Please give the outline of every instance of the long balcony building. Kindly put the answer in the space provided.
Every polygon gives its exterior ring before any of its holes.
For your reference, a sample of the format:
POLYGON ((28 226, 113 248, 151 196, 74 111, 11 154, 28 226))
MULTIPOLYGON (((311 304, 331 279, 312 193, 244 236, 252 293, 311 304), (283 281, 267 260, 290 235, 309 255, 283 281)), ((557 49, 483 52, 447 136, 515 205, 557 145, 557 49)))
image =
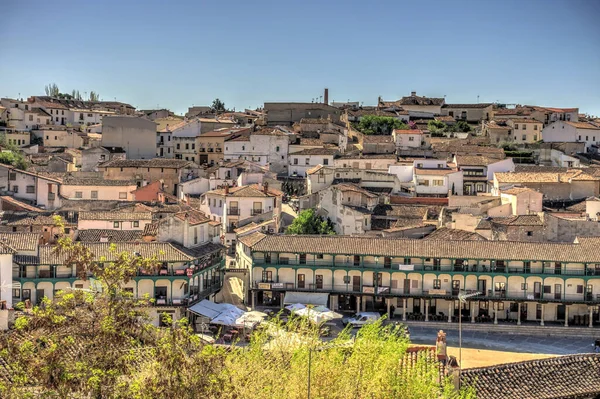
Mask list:
MULTIPOLYGON (((223 280, 222 271, 224 264, 222 253, 223 247, 219 244, 209 243, 192 248, 186 248, 177 244, 161 242, 131 242, 103 243, 84 243, 90 250, 98 262, 114 262, 120 253, 126 252, 133 256, 141 256, 145 258, 155 258, 158 266, 154 272, 140 270, 124 287, 137 298, 153 298, 154 310, 149 311, 158 325, 159 313, 171 313, 174 319, 179 319, 186 307, 196 302, 209 297, 221 289, 223 280)), ((91 276, 83 277, 75 265, 71 266, 66 264, 67 254, 56 254, 54 246, 39 246, 35 255, 14 255, 13 260, 12 279, 13 283, 12 304, 28 300, 33 303, 38 303, 45 297, 52 299, 56 291, 64 289, 90 289, 91 276)))
POLYGON ((417 320, 456 321, 461 313, 464 322, 511 320, 519 324, 523 321, 554 322, 591 326, 599 323, 598 307, 600 303, 600 238, 579 238, 573 243, 541 243, 485 241, 439 241, 340 236, 277 236, 254 233, 241 239, 236 250, 240 266, 250 269, 251 299, 252 306, 279 306, 295 301, 322 303, 337 311, 384 310, 404 319, 413 317, 417 320), (458 294, 463 293, 480 293, 463 304, 461 312, 458 294))

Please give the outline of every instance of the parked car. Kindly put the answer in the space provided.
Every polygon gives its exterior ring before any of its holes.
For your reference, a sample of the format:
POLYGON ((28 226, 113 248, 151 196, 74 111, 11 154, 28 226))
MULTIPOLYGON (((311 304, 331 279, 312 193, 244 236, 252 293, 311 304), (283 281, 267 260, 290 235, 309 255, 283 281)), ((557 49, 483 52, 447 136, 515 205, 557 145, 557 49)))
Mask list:
POLYGON ((344 325, 351 325, 352 328, 361 327, 366 324, 371 323, 377 321, 381 317, 379 313, 375 312, 360 312, 349 318, 343 318, 342 321, 344 325))

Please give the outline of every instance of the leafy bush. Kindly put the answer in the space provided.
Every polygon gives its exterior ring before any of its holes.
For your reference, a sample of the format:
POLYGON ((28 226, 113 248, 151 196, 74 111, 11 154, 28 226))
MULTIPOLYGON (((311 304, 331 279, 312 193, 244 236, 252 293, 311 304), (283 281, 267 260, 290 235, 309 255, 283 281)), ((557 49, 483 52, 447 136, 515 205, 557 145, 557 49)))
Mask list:
POLYGON ((388 117, 371 115, 367 115, 362 117, 358 123, 353 124, 353 127, 364 134, 371 135, 391 135, 393 130, 398 129, 409 129, 409 126, 394 117, 388 117))

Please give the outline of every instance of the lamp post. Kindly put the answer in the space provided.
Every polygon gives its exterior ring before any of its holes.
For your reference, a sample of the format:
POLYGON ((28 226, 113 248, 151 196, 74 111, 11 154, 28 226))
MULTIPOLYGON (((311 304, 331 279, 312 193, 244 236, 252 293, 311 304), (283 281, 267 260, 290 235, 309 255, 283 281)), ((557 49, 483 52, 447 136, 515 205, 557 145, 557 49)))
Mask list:
POLYGON ((480 292, 476 292, 468 294, 464 292, 458 295, 459 302, 459 370, 463 369, 462 368, 462 304, 465 303, 468 298, 474 297, 483 294, 480 292))

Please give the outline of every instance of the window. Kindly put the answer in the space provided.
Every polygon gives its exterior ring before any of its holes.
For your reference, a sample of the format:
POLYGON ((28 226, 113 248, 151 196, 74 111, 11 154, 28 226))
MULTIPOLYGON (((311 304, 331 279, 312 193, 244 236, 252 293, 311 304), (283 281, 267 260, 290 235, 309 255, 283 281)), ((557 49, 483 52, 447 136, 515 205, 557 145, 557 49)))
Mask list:
POLYGON ((579 142, 580 141, 581 141, 582 136, 580 134, 578 137, 579 142))
POLYGON ((83 197, 82 192, 78 192, 80 191, 76 192, 75 193, 75 198, 81 199, 83 197))
POLYGON ((15 181, 16 179, 16 173, 9 173, 9 180, 11 181, 15 181))
POLYGON ((293 163, 294 165, 298 165, 298 159, 296 158, 294 158, 293 163))
POLYGON ((439 279, 434 279, 433 282, 433 289, 441 289, 441 280, 439 279))
POLYGON ((519 129, 519 125, 517 124, 515 124, 514 127, 515 130, 518 130, 519 129))
POLYGON ((15 185, 14 187, 13 185, 13 191, 14 193, 18 193, 19 192, 18 188, 19 187, 15 185))
POLYGON ((176 149, 180 149, 180 143, 177 143, 176 145, 176 149))
POLYGON ((343 276, 343 280, 344 284, 349 284, 350 282, 350 276, 343 276))
POLYGON ((242 146, 242 151, 245 151, 245 146, 242 146))
POLYGON ((547 293, 551 293, 551 286, 547 285, 546 284, 543 288, 543 292, 546 294, 547 293))
POLYGON ((533 237, 533 231, 527 231, 527 236, 531 237, 532 235, 533 237))
POLYGON ((534 134, 533 136, 533 140, 536 141, 537 141, 537 135, 534 134))
POLYGON ((125 192, 120 192, 119 195, 119 199, 127 199, 127 193, 125 192))
POLYGON ((97 199, 98 197, 98 191, 91 191, 91 199, 97 199))
POLYGON ((528 284, 526 283, 521 283, 521 290, 526 291, 528 288, 528 284))
POLYGON ((192 142, 191 147, 192 150, 195 149, 195 143, 193 143, 192 142))
POLYGON ((113 227, 115 228, 119 228, 120 222, 118 221, 114 221, 113 223, 113 227))
POLYGON ((328 165, 328 161, 330 161, 326 158, 324 158, 323 161, 323 165, 328 165))
POLYGON ((305 288, 305 275, 303 274, 298 274, 297 277, 297 287, 298 289, 302 289, 305 288))
POLYGON ((409 136, 408 140, 410 141, 414 141, 414 137, 413 136, 409 136))
POLYGON ((35 186, 26 186, 26 193, 35 193, 35 186))
POLYGON ((57 140, 57 136, 54 136, 54 140, 57 140))
POLYGON ((185 149, 188 150, 189 148, 189 143, 186 143, 185 145, 185 149))
POLYGON ((538 130, 538 126, 536 125, 535 124, 533 130, 538 130))
POLYGON ((29 121, 33 121, 33 115, 29 115, 29 121))
POLYGON ((310 158, 305 158, 305 165, 310 165, 310 158))
POLYGON ((419 185, 424 186, 429 186, 429 180, 422 180, 418 182, 419 185))
POLYGON ((139 221, 133 221, 133 227, 139 227, 139 221))
POLYGON ((577 293, 579 294, 583 294, 583 292, 584 286, 582 285, 577 285, 577 293))
POLYGON ((484 184, 482 183, 477 183, 476 186, 476 191, 479 192, 483 192, 485 191, 484 186, 484 184))
POLYGON ((525 133, 523 136, 522 134, 522 140, 525 141, 527 137, 526 137, 525 133))
POLYGON ((276 152, 279 152, 280 151, 280 147, 278 146, 276 146, 276 152))
POLYGON ((318 259, 323 259, 323 254, 317 254, 316 257, 318 259))
POLYGON ((433 186, 443 186, 444 184, 444 180, 433 180, 433 186))

